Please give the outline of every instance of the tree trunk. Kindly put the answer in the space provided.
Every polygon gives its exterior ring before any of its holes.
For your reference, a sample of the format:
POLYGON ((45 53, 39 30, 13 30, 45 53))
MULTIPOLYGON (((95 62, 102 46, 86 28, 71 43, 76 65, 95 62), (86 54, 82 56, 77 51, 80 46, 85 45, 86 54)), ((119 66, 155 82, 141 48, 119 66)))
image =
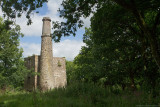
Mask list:
MULTIPOLYGON (((154 29, 149 29, 149 28, 146 24, 143 17, 142 18, 142 14, 138 11, 134 0, 129 0, 132 2, 128 3, 122 0, 112 0, 115 2, 132 13, 133 13, 133 14, 137 21, 137 23, 142 31, 144 32, 144 36, 149 42, 151 49, 152 55, 158 67, 160 68, 160 54, 159 49, 158 42, 156 38, 156 31, 155 33, 156 26, 153 26, 154 29)), ((159 17, 155 19, 158 19, 156 20, 154 21, 156 22, 159 18, 159 17)), ((160 12, 159 15, 160 17, 160 12)))
POLYGON ((153 31, 149 29, 148 28, 145 22, 140 13, 139 13, 136 9, 133 13, 137 20, 137 22, 140 28, 144 33, 144 37, 148 40, 151 48, 152 55, 158 67, 160 68, 160 56, 158 44, 158 40, 157 40, 155 32, 154 34, 153 31))

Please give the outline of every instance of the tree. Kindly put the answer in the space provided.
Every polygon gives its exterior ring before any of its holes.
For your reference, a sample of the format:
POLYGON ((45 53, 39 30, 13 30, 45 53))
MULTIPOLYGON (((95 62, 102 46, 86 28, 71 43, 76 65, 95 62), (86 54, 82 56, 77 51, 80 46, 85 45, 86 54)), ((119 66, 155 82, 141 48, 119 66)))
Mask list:
POLYGON ((99 75, 97 73, 99 72, 96 72, 95 67, 96 62, 93 56, 92 50, 93 46, 93 43, 91 39, 92 35, 92 33, 91 29, 86 28, 85 30, 85 34, 83 36, 83 42, 86 43, 86 46, 83 46, 81 49, 80 53, 76 56, 74 60, 74 64, 76 65, 75 71, 76 79, 84 82, 92 82, 96 83, 97 81, 97 79, 99 75))
POLYGON ((81 51, 74 61, 77 67, 75 71, 78 80, 83 80, 86 82, 90 81, 96 83, 103 80, 103 85, 109 85, 113 86, 116 85, 120 85, 124 90, 126 86, 127 87, 135 90, 138 84, 142 89, 142 85, 147 85, 147 89, 155 90, 155 89, 159 84, 158 79, 160 74, 154 60, 152 60, 151 50, 146 41, 142 41, 139 35, 143 35, 137 31, 139 31, 138 26, 135 22, 135 20, 130 13, 126 11, 120 6, 115 4, 109 5, 105 4, 107 5, 102 8, 98 9, 91 19, 91 28, 86 30, 83 40, 86 45, 81 50, 81 51), (144 51, 145 48, 145 53, 144 51))
POLYGON ((43 3, 47 2, 47 0, 1 0, 0 3, 1 8, 4 16, 8 16, 6 17, 13 19, 17 17, 21 17, 21 15, 25 12, 27 20, 28 18, 28 23, 26 24, 30 24, 32 23, 30 15, 31 15, 32 11, 34 11, 37 9, 35 8, 39 8, 43 6, 43 3))
POLYGON ((106 68, 105 72, 109 72, 105 75, 110 77, 108 81, 114 81, 119 84, 124 85, 129 84, 127 85, 133 86, 134 89, 136 85, 137 84, 142 85, 143 83, 147 81, 147 83, 148 87, 152 82, 152 89, 155 89, 155 85, 157 87, 159 73, 158 68, 156 65, 155 61, 152 61, 153 57, 151 54, 151 50, 147 43, 145 42, 149 42, 144 39, 143 41, 141 37, 138 37, 142 35, 139 31, 138 26, 135 22, 135 20, 130 13, 119 6, 114 4, 108 6, 107 4, 102 8, 97 10, 97 11, 91 19, 91 26, 93 33, 92 40, 94 44, 95 50, 93 54, 94 54, 95 58, 101 62, 101 68, 106 68), (153 74, 155 75, 148 75, 149 73, 153 74))
POLYGON ((23 81, 25 73, 26 70, 25 70, 22 58, 22 54, 23 50, 18 48, 19 46, 19 36, 23 36, 23 35, 20 31, 20 27, 18 25, 12 24, 12 27, 5 23, 8 23, 8 21, 3 21, 2 17, 1 19, 0 17, 0 27, 1 31, 0 32, 0 78, 0 86, 1 88, 6 86, 10 84, 11 85, 15 86, 19 86, 23 84, 23 81), (7 30, 6 28, 7 26, 7 30))
POLYGON ((160 57, 159 44, 160 46, 158 39, 159 41, 159 35, 157 31, 159 27, 158 25, 160 24, 160 13, 159 6, 160 2, 159 2, 156 0, 144 0, 146 1, 130 0, 126 1, 120 0, 112 0, 114 1, 118 4, 132 13, 136 20, 137 24, 138 24, 140 29, 144 34, 144 38, 148 40, 151 48, 152 54, 153 55, 156 62, 159 68, 160 68, 160 57), (152 14, 152 17, 148 16, 148 13, 152 14), (152 21, 153 23, 153 24, 151 23, 152 21), (151 21, 148 21, 149 20, 151 21))
MULTIPOLYGON (((117 4, 125 9, 126 9, 126 11, 130 13, 135 20, 134 21, 138 26, 138 33, 141 35, 138 35, 142 42, 143 41, 148 41, 147 44, 147 46, 149 46, 151 50, 153 57, 153 58, 160 69, 160 57, 159 31, 156 29, 159 29, 160 15, 160 10, 159 8, 160 2, 156 0, 140 0, 142 1, 136 0, 83 0, 79 1, 73 0, 67 0, 62 3, 63 8, 61 11, 59 8, 60 17, 65 18, 66 20, 66 22, 60 22, 62 23, 56 22, 54 22, 54 27, 52 27, 58 29, 53 32, 53 38, 55 41, 59 41, 62 35, 63 36, 68 36, 72 33, 75 37, 75 31, 76 33, 78 27, 82 27, 83 26, 83 22, 81 19, 82 15, 84 17, 88 17, 90 14, 95 13, 96 13, 98 9, 103 8, 106 4, 110 4, 108 6, 113 4, 117 4)), ((144 46, 146 45, 146 42, 145 44, 141 44, 144 46)))

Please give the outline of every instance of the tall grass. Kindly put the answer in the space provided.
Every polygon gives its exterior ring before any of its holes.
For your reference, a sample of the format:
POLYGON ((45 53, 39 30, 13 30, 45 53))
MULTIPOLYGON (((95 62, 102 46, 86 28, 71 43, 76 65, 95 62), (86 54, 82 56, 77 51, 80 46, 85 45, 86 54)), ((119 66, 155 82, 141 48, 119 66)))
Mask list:
POLYGON ((154 100, 151 96, 140 91, 132 93, 131 92, 127 92, 113 93, 113 91, 109 88, 105 88, 97 86, 99 85, 84 83, 76 83, 64 88, 54 89, 54 90, 43 93, 38 91, 32 92, 31 93, 25 92, 8 93, 2 94, 0 96, 0 107, 134 107, 138 105, 159 105, 160 107, 160 97, 154 98, 154 100))

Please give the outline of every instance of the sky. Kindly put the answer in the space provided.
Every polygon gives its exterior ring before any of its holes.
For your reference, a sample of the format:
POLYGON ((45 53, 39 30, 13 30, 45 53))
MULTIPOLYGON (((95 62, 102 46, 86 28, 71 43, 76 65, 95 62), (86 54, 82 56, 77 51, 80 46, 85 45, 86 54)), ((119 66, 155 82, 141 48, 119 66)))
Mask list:
MULTIPOLYGON (((62 0, 49 0, 48 3, 45 3, 42 8, 36 10, 40 11, 39 12, 38 14, 36 13, 32 14, 31 17, 33 22, 31 25, 27 26, 27 20, 25 17, 25 15, 22 15, 22 17, 16 19, 16 23, 21 26, 21 31, 24 35, 23 39, 21 36, 20 41, 20 47, 22 47, 24 52, 23 53, 23 57, 25 57, 30 56, 34 54, 36 55, 40 55, 41 44, 42 26, 42 21, 43 17, 50 17, 52 21, 62 21, 62 20, 59 16, 57 10, 61 7, 60 3, 61 5, 62 0)), ((56 57, 65 57, 66 59, 67 60, 72 61, 78 54, 81 48, 81 46, 83 46, 85 45, 82 40, 84 32, 85 32, 84 28, 90 26, 90 18, 85 19, 83 18, 82 18, 84 22, 84 27, 79 29, 76 34, 76 37, 71 36, 67 37, 62 37, 60 42, 59 43, 55 43, 53 40, 53 56, 56 57)), ((53 30, 52 31, 53 33, 53 30)))

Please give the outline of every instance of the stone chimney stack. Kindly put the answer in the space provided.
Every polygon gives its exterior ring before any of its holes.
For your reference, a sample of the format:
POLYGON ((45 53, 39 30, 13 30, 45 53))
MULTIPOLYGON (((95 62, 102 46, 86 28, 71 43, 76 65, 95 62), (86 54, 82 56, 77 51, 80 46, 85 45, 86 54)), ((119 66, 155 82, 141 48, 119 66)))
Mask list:
POLYGON ((53 58, 52 45, 51 30, 51 19, 48 17, 44 17, 42 21, 43 21, 42 35, 41 38, 42 38, 41 41, 41 47, 40 62, 40 84, 39 82, 40 88, 43 92, 44 91, 51 89, 55 88, 54 87, 54 83, 52 82, 54 82, 52 78, 53 78, 53 58))
POLYGON ((49 17, 45 17, 42 19, 43 23, 42 33, 42 37, 44 35, 49 35, 50 37, 51 31, 51 23, 50 25, 51 19, 49 17))

